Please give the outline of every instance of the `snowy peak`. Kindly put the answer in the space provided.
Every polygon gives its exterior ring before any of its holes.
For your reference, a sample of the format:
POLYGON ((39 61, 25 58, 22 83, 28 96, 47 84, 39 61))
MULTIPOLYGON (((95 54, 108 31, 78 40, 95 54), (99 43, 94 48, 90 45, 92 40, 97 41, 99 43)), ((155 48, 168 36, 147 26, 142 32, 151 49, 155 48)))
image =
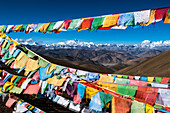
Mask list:
POLYGON ((97 49, 95 48, 101 49, 116 48, 120 49, 125 48, 146 48, 151 49, 163 47, 170 48, 170 40, 162 41, 153 41, 153 42, 149 40, 145 40, 143 41, 139 44, 116 44, 112 43, 100 44, 96 44, 92 42, 87 42, 76 40, 78 39, 72 40, 68 40, 64 42, 61 42, 49 44, 43 44, 43 42, 42 41, 38 42, 33 42, 35 41, 31 38, 25 40, 16 38, 15 40, 22 44, 26 45, 43 46, 48 49, 48 48, 51 49, 63 48, 68 49, 97 49))
POLYGON ((154 48, 164 46, 170 46, 170 40, 162 41, 156 41, 152 42, 148 40, 145 40, 139 45, 143 48, 147 47, 150 48, 154 48))

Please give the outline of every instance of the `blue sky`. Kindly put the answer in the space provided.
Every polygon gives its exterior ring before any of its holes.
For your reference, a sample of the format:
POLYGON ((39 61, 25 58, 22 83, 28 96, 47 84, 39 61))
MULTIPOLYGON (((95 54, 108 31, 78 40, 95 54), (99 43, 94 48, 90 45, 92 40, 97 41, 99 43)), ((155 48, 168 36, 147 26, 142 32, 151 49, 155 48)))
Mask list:
MULTIPOLYGON (((128 12, 136 11, 140 10, 164 7, 170 6, 170 1, 168 0, 124 0, 82 0, 84 1, 78 0, 30 0, 26 1, 22 0, 5 0, 1 2, 1 13, 0 24, 25 24, 34 23, 47 22, 72 19, 88 17, 97 16, 108 14, 112 14, 128 12)), ((29 34, 21 33, 13 33, 7 34, 12 38, 20 38, 25 39, 32 38, 36 41, 43 41, 46 43, 51 43, 69 40, 76 39, 83 41, 99 43, 127 43, 125 44, 139 43, 144 40, 158 41, 159 40, 170 40, 169 32, 170 30, 170 24, 164 24, 161 22, 154 25, 147 26, 149 27, 135 29, 129 28, 125 30, 110 30, 94 31, 88 32, 90 31, 84 31, 78 32, 74 31, 64 32, 56 34, 52 34, 46 33, 47 34, 39 33, 27 33, 29 34)))

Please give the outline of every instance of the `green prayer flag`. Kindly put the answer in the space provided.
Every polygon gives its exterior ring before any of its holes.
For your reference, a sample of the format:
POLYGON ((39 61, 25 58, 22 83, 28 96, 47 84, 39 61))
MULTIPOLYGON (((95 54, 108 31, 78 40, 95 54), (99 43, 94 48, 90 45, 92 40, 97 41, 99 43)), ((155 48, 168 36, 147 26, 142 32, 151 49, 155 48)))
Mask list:
POLYGON ((94 18, 94 19, 91 26, 91 31, 97 30, 97 28, 101 26, 105 18, 106 17, 96 17, 98 18, 94 18))
POLYGON ((160 109, 163 107, 157 104, 155 104, 154 107, 160 109))
POLYGON ((56 75, 60 74, 61 71, 67 67, 61 66, 57 66, 54 71, 55 76, 56 75))
POLYGON ((128 24, 130 26, 134 26, 135 25, 134 22, 135 24, 134 20, 135 22, 134 16, 133 16, 128 24))
POLYGON ((128 78, 128 76, 124 75, 123 74, 123 78, 129 79, 128 78))
POLYGON ((162 77, 155 77, 155 82, 159 82, 160 83, 162 79, 162 77))
POLYGON ((25 30, 27 26, 27 24, 23 24, 19 29, 19 31, 25 31, 25 30))
POLYGON ((8 41, 5 47, 6 50, 8 50, 8 49, 11 44, 9 41, 8 41))
POLYGON ((2 31, 4 31, 7 25, 3 25, 2 31))
POLYGON ((124 96, 125 95, 130 95, 134 97, 135 94, 137 89, 137 86, 133 86, 123 85, 118 85, 118 87, 115 92, 120 94, 124 96))
POLYGON ((127 84, 129 84, 130 80, 130 79, 117 78, 116 78, 114 83, 127 84))
POLYGON ((1 50, 1 54, 5 54, 5 53, 7 50, 6 49, 2 47, 1 50))
POLYGON ((168 18, 170 18, 170 9, 169 7, 167 14, 168 18))
POLYGON ((36 56, 34 53, 29 50, 28 49, 28 53, 26 55, 27 57, 32 58, 36 56))
POLYGON ((99 92, 101 103, 102 108, 104 108, 106 104, 112 100, 113 95, 112 95, 99 91, 99 92))
POLYGON ((57 22, 51 22, 51 23, 47 29, 47 31, 45 32, 51 33, 53 30, 53 28, 56 23, 57 22))
POLYGON ((35 32, 39 32, 39 30, 43 25, 43 23, 39 23, 34 31, 35 32))
POLYGON ((14 85, 19 81, 20 81, 22 77, 20 77, 18 76, 15 80, 13 84, 14 85))
POLYGON ((78 23, 81 19, 73 19, 70 24, 68 29, 75 29, 76 28, 78 23))
POLYGON ((20 93, 24 90, 23 89, 15 86, 8 92, 18 94, 22 94, 20 93))
POLYGON ((48 62, 43 59, 39 57, 38 60, 38 65, 42 67, 45 67, 50 63, 48 62))
POLYGON ((8 52, 6 52, 2 59, 5 60, 11 59, 13 56, 9 54, 9 50, 8 52))

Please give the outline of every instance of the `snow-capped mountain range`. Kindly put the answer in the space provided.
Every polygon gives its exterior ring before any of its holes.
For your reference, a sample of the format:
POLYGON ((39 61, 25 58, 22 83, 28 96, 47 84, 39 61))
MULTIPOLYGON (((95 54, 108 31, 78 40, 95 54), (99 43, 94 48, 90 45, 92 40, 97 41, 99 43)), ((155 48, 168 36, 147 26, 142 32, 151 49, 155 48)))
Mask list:
POLYGON ((20 39, 14 39, 17 41, 22 44, 26 45, 41 46, 45 47, 47 49, 55 49, 59 48, 72 49, 82 49, 80 48, 86 49, 90 49, 103 48, 107 49, 108 48, 124 48, 128 47, 133 48, 144 48, 153 49, 162 47, 170 49, 170 40, 162 41, 153 41, 153 42, 149 40, 145 40, 143 41, 139 44, 116 44, 112 43, 102 44, 96 44, 92 42, 82 42, 78 40, 74 39, 76 40, 70 40, 63 42, 54 43, 50 44, 44 44, 41 42, 33 42, 35 41, 31 38, 26 40, 20 39))

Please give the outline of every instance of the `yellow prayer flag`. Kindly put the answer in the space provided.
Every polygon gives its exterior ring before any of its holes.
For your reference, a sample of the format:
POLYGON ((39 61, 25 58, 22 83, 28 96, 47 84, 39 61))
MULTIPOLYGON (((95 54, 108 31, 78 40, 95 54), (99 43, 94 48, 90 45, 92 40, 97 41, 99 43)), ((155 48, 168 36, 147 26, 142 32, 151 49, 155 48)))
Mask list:
POLYGON ((5 40, 2 45, 3 48, 5 48, 5 47, 8 42, 8 40, 5 40))
POLYGON ((153 113, 153 111, 154 107, 148 104, 146 104, 146 110, 145 108, 146 112, 147 113, 153 113))
POLYGON ((57 77, 55 76, 51 77, 53 78, 48 78, 47 81, 48 83, 56 86, 62 86, 63 84, 66 79, 66 78, 57 79, 57 77))
POLYGON ((90 87, 87 87, 86 90, 86 99, 90 99, 99 91, 95 89, 90 87))
POLYGON ((123 75, 117 75, 117 77, 122 78, 123 75))
POLYGON ((46 69, 46 73, 50 73, 59 65, 53 64, 51 63, 47 70, 46 69))
POLYGON ((24 26, 22 25, 23 24, 19 25, 12 31, 18 31, 20 27, 24 26))
POLYGON ((149 77, 148 76, 147 81, 153 82, 154 78, 155 77, 149 77))
POLYGON ((45 33, 47 29, 50 24, 50 22, 48 23, 44 23, 40 29, 38 30, 41 32, 45 33))
POLYGON ((117 13, 116 15, 112 15, 106 16, 106 18, 105 19, 102 27, 109 27, 116 26, 119 15, 117 13))

